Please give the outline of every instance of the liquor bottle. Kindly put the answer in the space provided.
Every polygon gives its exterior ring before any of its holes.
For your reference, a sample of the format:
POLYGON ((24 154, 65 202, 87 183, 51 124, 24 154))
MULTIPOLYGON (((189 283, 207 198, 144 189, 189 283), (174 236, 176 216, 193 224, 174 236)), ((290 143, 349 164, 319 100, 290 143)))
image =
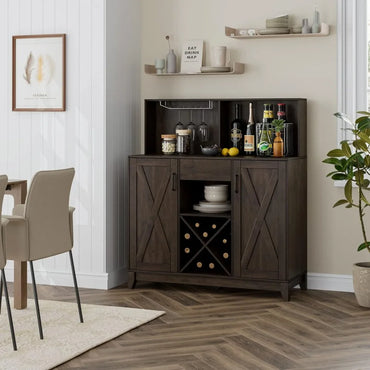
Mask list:
POLYGON ((272 122, 274 118, 273 111, 273 104, 269 104, 268 117, 268 122, 270 123, 272 122))
POLYGON ((252 103, 249 103, 249 118, 246 130, 244 137, 244 149, 245 155, 255 155, 255 125, 253 113, 253 108, 252 103))
POLYGON ((240 154, 242 153, 243 147, 243 139, 242 141, 243 134, 243 130, 244 122, 241 118, 240 106, 239 104, 235 104, 235 119, 232 121, 231 126, 230 139, 231 137, 232 146, 238 149, 240 154))
POLYGON ((285 104, 281 103, 279 103, 278 106, 277 117, 278 119, 282 119, 286 121, 287 121, 286 118, 286 108, 285 104))
POLYGON ((271 130, 271 126, 269 122, 271 118, 270 108, 271 104, 264 104, 264 108, 263 119, 262 123, 257 125, 257 156, 272 156, 272 143, 271 130))

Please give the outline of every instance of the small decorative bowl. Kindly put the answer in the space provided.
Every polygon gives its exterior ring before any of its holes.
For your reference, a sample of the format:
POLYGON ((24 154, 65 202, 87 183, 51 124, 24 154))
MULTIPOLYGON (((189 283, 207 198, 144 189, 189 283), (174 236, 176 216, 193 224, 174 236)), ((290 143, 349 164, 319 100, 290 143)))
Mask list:
POLYGON ((226 192, 214 192, 208 193, 210 192, 205 192, 204 195, 205 195, 205 199, 210 202, 226 202, 228 198, 228 193, 226 192))
POLYGON ((202 146, 201 144, 201 151, 203 155, 211 156, 215 156, 220 152, 220 148, 215 144, 216 145, 206 146, 202 146))

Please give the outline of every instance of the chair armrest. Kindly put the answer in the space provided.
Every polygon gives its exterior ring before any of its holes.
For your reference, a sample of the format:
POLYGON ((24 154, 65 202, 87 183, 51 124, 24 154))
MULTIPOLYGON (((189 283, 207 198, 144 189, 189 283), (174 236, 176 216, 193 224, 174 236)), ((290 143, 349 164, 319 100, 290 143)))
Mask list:
POLYGON ((2 216, 1 221, 1 226, 5 226, 8 222, 9 224, 9 220, 7 218, 3 218, 2 216))
POLYGON ((2 215, 2 221, 4 218, 7 219, 9 223, 13 222, 26 222, 26 221, 25 217, 16 215, 2 215))
POLYGON ((24 218, 25 214, 25 204, 18 204, 16 205, 15 205, 13 209, 12 214, 18 216, 23 216, 24 218))
POLYGON ((2 219, 3 238, 5 246, 7 259, 21 261, 27 261, 29 258, 28 235, 28 224, 27 219, 21 216, 11 215, 13 216, 4 215, 2 219), (4 218, 7 221, 4 225, 3 223, 4 218))

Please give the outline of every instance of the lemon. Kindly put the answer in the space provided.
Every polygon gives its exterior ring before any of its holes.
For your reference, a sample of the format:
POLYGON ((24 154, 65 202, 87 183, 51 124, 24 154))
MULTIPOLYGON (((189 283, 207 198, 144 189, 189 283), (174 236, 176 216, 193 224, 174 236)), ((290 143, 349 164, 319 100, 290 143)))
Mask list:
POLYGON ((239 152, 238 148, 233 147, 229 149, 228 152, 230 156, 236 156, 240 153, 239 152))
POLYGON ((221 153, 223 157, 224 156, 227 156, 229 152, 229 149, 227 148, 223 148, 221 153))

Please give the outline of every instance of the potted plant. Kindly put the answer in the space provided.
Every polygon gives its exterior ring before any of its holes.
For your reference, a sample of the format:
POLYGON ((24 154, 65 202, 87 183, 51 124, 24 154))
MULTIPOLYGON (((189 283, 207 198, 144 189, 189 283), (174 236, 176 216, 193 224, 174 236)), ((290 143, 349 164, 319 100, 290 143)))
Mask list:
MULTIPOLYGON (((361 116, 354 123, 344 114, 335 112, 335 116, 345 121, 350 126, 344 130, 352 132, 353 140, 343 140, 340 144, 340 148, 334 149, 327 153, 328 157, 322 162, 334 166, 334 171, 330 172, 327 176, 335 180, 340 180, 345 181, 344 192, 344 198, 337 201, 332 207, 335 207, 343 205, 347 208, 357 208, 362 234, 363 241, 357 248, 358 251, 366 250, 370 253, 370 243, 366 234, 365 219, 365 209, 370 206, 368 198, 370 189, 370 182, 368 178, 370 174, 370 112, 360 111, 361 116)), ((370 262, 362 262, 354 264, 353 269, 353 282, 356 298, 360 306, 370 307, 370 262)))
POLYGON ((271 124, 274 128, 275 134, 275 138, 273 144, 273 156, 276 157, 283 157, 284 155, 284 144, 283 140, 281 136, 281 130, 283 130, 285 126, 285 120, 283 119, 274 119, 271 123, 271 124))

